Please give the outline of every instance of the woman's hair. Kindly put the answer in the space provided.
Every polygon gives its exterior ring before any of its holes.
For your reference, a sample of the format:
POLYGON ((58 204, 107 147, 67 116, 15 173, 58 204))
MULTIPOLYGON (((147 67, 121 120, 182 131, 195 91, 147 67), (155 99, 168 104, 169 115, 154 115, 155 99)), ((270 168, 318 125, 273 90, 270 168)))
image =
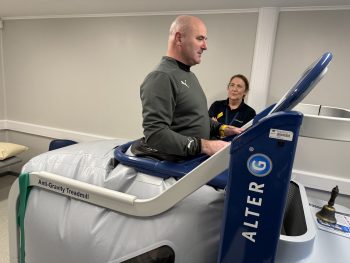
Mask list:
POLYGON ((249 89, 249 83, 248 79, 243 75, 241 74, 237 74, 233 76, 230 79, 230 80, 228 84, 228 88, 231 82, 234 78, 240 78, 245 84, 245 91, 247 91, 248 93, 249 89))

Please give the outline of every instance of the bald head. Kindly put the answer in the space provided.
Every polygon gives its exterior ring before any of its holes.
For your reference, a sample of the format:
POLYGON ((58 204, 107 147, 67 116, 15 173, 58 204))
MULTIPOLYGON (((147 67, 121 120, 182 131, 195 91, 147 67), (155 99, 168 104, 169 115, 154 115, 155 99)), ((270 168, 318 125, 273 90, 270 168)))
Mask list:
POLYGON ((171 25, 169 33, 168 48, 167 56, 173 57, 178 60, 187 65, 191 66, 197 64, 201 63, 201 55, 207 48, 206 39, 207 41, 207 30, 205 25, 203 21, 197 17, 185 15, 182 15, 177 17, 171 25))
POLYGON ((180 32, 184 34, 185 34, 191 30, 191 25, 195 22, 193 21, 204 23, 198 18, 193 16, 181 15, 182 16, 178 16, 173 22, 170 28, 170 30, 169 35, 171 36, 175 35, 176 32, 180 32))

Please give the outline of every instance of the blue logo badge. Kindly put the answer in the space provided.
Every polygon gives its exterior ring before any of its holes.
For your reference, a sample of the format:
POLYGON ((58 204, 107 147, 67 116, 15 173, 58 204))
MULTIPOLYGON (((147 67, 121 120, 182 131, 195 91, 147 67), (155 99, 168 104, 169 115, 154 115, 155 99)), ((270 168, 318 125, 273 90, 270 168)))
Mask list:
POLYGON ((247 163, 247 167, 251 174, 256 175, 254 176, 262 177, 267 175, 271 172, 272 168, 272 162, 269 157, 263 154, 254 154, 248 159, 247 163))

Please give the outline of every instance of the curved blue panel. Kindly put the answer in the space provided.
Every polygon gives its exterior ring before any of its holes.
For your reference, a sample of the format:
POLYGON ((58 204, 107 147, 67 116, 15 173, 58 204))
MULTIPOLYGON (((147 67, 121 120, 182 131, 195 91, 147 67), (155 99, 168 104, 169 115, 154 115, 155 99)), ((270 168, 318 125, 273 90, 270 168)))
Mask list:
MULTIPOLYGON (((125 165, 130 166, 141 172, 152 175, 164 178, 174 177, 175 178, 180 178, 182 177, 192 170, 209 157, 209 156, 202 154, 195 157, 189 160, 178 162, 162 161, 145 157, 141 157, 131 156, 125 153, 132 143, 133 142, 129 142, 125 144, 120 146, 115 149, 114 155, 116 160, 125 165)), ((217 188, 223 189, 226 185, 227 179, 227 171, 225 171, 209 182, 208 184, 213 186, 217 188)))

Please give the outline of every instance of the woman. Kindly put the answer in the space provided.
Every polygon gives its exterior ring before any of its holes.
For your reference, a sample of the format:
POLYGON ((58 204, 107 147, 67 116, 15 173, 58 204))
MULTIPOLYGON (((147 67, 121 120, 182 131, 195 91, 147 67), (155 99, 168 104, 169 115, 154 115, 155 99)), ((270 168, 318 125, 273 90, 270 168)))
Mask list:
POLYGON ((231 125, 237 127, 241 127, 255 117, 256 113, 254 109, 249 106, 244 102, 244 98, 248 92, 249 88, 249 83, 247 79, 244 75, 238 74, 231 77, 230 81, 227 88, 228 98, 225 100, 216 101, 210 106, 209 111, 209 115, 212 119, 217 121, 223 124, 231 125))

